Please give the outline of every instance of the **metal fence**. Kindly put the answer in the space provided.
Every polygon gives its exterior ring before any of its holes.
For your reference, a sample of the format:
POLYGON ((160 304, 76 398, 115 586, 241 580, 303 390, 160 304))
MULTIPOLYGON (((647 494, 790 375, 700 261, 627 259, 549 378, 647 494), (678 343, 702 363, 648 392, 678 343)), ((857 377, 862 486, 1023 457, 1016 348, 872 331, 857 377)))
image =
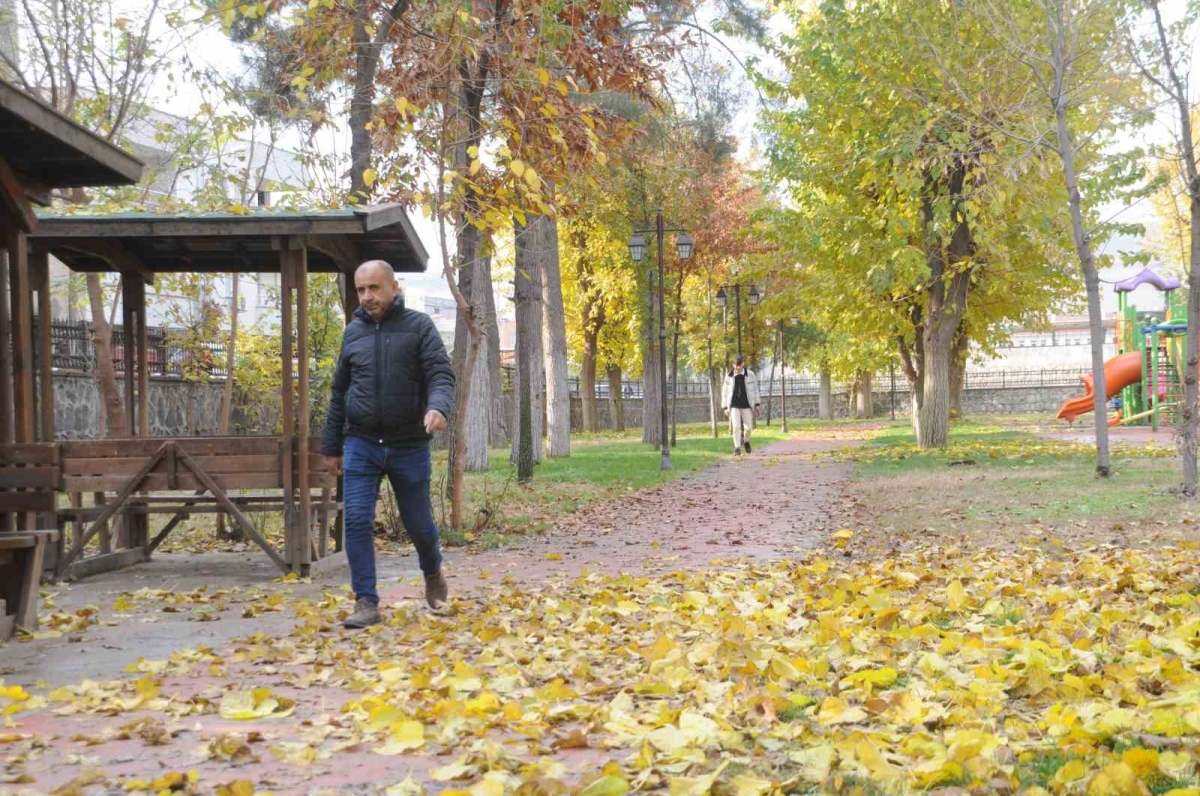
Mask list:
MULTIPOLYGON (((966 371, 963 388, 969 390, 1076 386, 1088 368, 1084 366, 1077 368, 1064 368, 986 371, 966 371)), ((820 390, 820 379, 809 377, 789 377, 785 380, 784 389, 787 396, 817 395, 820 390)), ((678 396, 683 397, 704 397, 709 395, 708 380, 681 379, 678 384, 678 396)), ((643 397, 643 384, 641 380, 622 380, 621 391, 624 398, 639 399, 643 397)), ((891 373, 875 375, 873 386, 876 393, 886 393, 892 389, 891 373)), ((779 395, 780 385, 778 379, 759 376, 760 392, 779 395)), ((598 379, 595 386, 596 398, 605 400, 609 399, 610 387, 608 379, 598 379)), ((503 369, 502 382, 505 390, 514 389, 515 369, 508 365, 503 369)), ((895 390, 899 393, 908 393, 909 385, 906 378, 897 371, 895 378, 895 390)), ((570 395, 577 398, 581 395, 581 377, 573 377, 569 379, 570 395)), ((671 384, 667 383, 667 397, 673 396, 671 384)))
MULTIPOLYGON (((211 342, 202 343, 197 350, 190 350, 177 344, 174 340, 179 331, 155 327, 147 327, 147 363, 150 376, 165 378, 182 378, 189 365, 205 372, 211 378, 223 379, 225 375, 225 347, 223 343, 211 342)), ((51 321, 51 339, 53 367, 58 369, 90 371, 96 368, 97 361, 92 324, 86 321, 76 322, 51 321)), ((118 373, 124 373, 125 334, 123 326, 112 326, 112 354, 114 366, 118 373)), ((40 318, 34 318, 35 331, 40 328, 40 318)))

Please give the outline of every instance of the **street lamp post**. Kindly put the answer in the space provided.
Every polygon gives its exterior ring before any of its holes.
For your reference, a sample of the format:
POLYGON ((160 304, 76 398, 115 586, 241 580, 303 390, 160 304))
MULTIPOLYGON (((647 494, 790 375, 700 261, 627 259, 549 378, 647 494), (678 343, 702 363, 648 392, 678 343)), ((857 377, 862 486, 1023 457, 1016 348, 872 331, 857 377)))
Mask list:
POLYGON ((677 232, 676 243, 678 259, 685 260, 691 256, 693 240, 682 227, 665 227, 663 213, 660 208, 656 213, 655 226, 635 228, 635 235, 630 239, 629 247, 631 258, 634 262, 641 262, 645 254, 645 239, 642 234, 654 232, 657 245, 658 267, 659 357, 661 437, 662 448, 661 471, 671 471, 666 395, 666 373, 665 350, 666 340, 664 295, 665 291, 664 238, 666 232, 677 232))
POLYGON ((741 292, 744 286, 748 288, 748 301, 753 306, 758 304, 761 297, 756 287, 752 284, 737 283, 733 284, 722 285, 718 291, 716 298, 719 305, 723 308, 727 305, 727 289, 733 292, 735 297, 735 318, 737 337, 737 354, 742 356, 742 338, 740 308, 741 302, 741 292))

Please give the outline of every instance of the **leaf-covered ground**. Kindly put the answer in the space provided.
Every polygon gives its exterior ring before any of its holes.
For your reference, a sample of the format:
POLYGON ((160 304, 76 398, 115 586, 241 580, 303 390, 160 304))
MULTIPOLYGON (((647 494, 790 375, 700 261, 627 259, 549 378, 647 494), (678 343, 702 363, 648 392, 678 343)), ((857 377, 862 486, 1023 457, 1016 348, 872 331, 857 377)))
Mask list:
MULTIPOLYGON (((580 793, 763 794, 775 792, 1200 793, 1200 560, 1192 543, 1080 547, 1017 534, 1001 547, 928 543, 916 537, 885 555, 863 555, 864 530, 803 526, 818 539, 779 538, 770 507, 791 489, 818 492, 828 513, 838 505, 820 479, 844 466, 767 453, 747 462, 729 462, 622 507, 580 516, 594 525, 556 539, 562 547, 521 549, 527 567, 491 575, 479 564, 475 584, 441 616, 408 599, 391 601, 388 624, 356 635, 339 628, 348 604, 342 588, 312 599, 260 597, 264 630, 223 647, 182 649, 168 660, 135 663, 125 677, 50 688, 0 686, 2 790, 42 792, 329 792, 580 793), (753 506, 770 533, 747 523, 753 559, 732 542, 729 502, 748 482, 774 497, 753 506), (281 621, 296 622, 291 632, 271 631, 281 621), (626 531, 633 546, 608 542, 626 531)), ((161 598, 195 613, 211 608, 194 594, 161 598)), ((158 598, 153 591, 128 595, 124 611, 158 598)))
POLYGON ((224 653, 194 649, 163 662, 143 662, 129 680, 81 684, 35 695, 14 686, 4 690, 6 776, 10 784, 57 784, 80 777, 123 790, 190 788, 203 791, 244 779, 258 789, 396 785, 416 771, 415 780, 479 793, 584 791, 593 794, 666 788, 675 793, 839 790, 870 786, 884 791, 957 786, 996 792, 1024 787, 1097 793, 1159 793, 1194 787, 1200 740, 1200 565, 1194 548, 1177 547, 1158 551, 1096 550, 1051 557, 1037 550, 998 555, 929 547, 889 559, 850 561, 835 552, 772 565, 725 564, 715 571, 647 578, 589 575, 526 591, 509 578, 440 617, 403 605, 384 627, 354 635, 335 627, 346 602, 337 596, 293 606, 303 624, 290 636, 249 638, 224 653))

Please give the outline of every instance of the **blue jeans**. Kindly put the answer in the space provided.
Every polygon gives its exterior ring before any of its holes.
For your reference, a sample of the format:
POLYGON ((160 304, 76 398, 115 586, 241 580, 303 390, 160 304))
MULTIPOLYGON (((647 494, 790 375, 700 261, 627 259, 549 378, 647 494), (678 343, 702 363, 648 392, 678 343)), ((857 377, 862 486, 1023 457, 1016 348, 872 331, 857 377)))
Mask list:
POLYGON ((382 478, 386 475, 390 480, 405 528, 417 551, 422 572, 429 576, 440 569, 442 560, 438 527, 433 516, 430 496, 431 450, 429 446, 397 448, 375 443, 358 437, 346 437, 343 450, 344 490, 344 543, 351 572, 351 584, 357 599, 365 598, 377 603, 374 536, 376 507, 382 478))

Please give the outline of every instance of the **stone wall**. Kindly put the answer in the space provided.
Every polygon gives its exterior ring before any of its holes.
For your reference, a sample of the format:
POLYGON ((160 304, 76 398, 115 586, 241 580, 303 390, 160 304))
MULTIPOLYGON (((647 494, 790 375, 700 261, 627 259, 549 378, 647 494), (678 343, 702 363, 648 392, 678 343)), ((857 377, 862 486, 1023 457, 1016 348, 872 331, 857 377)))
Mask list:
MULTIPOLYGON (((223 387, 221 383, 199 384, 166 379, 151 379, 148 394, 150 431, 153 436, 209 436, 218 434, 223 387)), ((60 372, 54 374, 55 421, 56 435, 59 439, 87 439, 101 436, 100 419, 101 398, 98 386, 91 374, 60 372)), ((270 433, 271 429, 262 427, 262 421, 251 421, 235 412, 230 433, 270 433)), ((124 395, 124 381, 119 379, 118 390, 124 395)))
MULTIPOLYGON (((155 380, 150 381, 149 401, 151 433, 155 436, 189 435, 204 436, 217 434, 223 387, 222 383, 188 384, 179 380, 155 380)), ((61 439, 81 439, 100 437, 100 394, 91 374, 58 372, 54 377, 57 436, 61 439)), ((1045 414, 1052 417, 1067 398, 1080 394, 1080 387, 969 388, 963 396, 965 414, 1045 414)), ((235 408, 231 434, 262 434, 274 432, 275 412, 261 411, 253 418, 235 408)), ((700 423, 709 421, 708 397, 689 397, 678 399, 678 420, 682 423, 700 423)), ((786 397, 787 417, 800 419, 817 417, 817 394, 786 397)), ((624 401, 627 428, 640 427, 642 420, 643 400, 627 397, 624 401)), ((875 417, 890 417, 891 405, 890 393, 885 390, 874 394, 875 417)), ((835 417, 847 417, 849 413, 847 392, 834 392, 832 401, 835 417)), ((607 400, 597 400, 597 409, 602 428, 611 428, 611 403, 607 400)), ((910 407, 908 391, 896 391, 896 416, 908 417, 910 407)), ((579 398, 571 398, 572 430, 582 429, 582 405, 579 398)), ((764 414, 769 406, 772 418, 778 417, 779 396, 764 396, 764 414)), ((513 411, 512 394, 506 396, 506 411, 511 419, 513 411)), ((314 418, 313 433, 320 433, 320 418, 314 418)), ((123 393, 123 380, 118 385, 123 393)))
POLYGON ((1066 400, 1082 394, 1082 384, 1073 386, 976 389, 964 391, 964 412, 968 414, 1045 414, 1053 418, 1066 400))
MULTIPOLYGON (((967 389, 963 394, 963 411, 965 415, 996 414, 1044 414, 1052 418, 1067 399, 1080 395, 1082 388, 1077 386, 1053 386, 967 389)), ((800 396, 788 396, 786 400, 788 417, 816 418, 817 395, 800 396)), ((873 393, 874 416, 878 418, 890 417, 892 405, 890 392, 884 390, 873 393)), ((911 407, 909 391, 897 390, 895 396, 896 417, 909 417, 911 407)), ((836 417, 848 417, 848 396, 844 391, 833 395, 833 405, 836 417)), ((776 415, 780 397, 772 396, 763 403, 772 403, 772 415, 776 415)))

